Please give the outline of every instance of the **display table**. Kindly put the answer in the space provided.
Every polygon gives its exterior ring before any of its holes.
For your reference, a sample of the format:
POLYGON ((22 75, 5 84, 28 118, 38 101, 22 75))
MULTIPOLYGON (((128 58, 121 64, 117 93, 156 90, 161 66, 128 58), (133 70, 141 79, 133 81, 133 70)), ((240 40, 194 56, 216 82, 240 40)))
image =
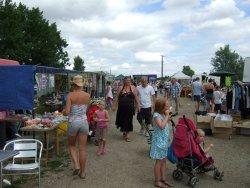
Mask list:
POLYGON ((3 182, 2 173, 2 162, 3 162, 19 154, 19 152, 17 151, 10 151, 0 150, 0 188, 1 188, 3 187, 2 182, 3 182))
POLYGON ((45 165, 47 166, 49 150, 50 152, 54 147, 57 155, 59 155, 59 142, 58 129, 60 128, 61 124, 64 124, 68 122, 64 120, 50 127, 42 128, 38 128, 35 126, 26 126, 21 128, 20 130, 22 133, 27 132, 32 132, 35 138, 36 134, 42 134, 44 135, 44 139, 43 141, 44 145, 45 157, 45 165), (54 145, 50 145, 50 142, 51 138, 53 139, 54 143, 54 145))

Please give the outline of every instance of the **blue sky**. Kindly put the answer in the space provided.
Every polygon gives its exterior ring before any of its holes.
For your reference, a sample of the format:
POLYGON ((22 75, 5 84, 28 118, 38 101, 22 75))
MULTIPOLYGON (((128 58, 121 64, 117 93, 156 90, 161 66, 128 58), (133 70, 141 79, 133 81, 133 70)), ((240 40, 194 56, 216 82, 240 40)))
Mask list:
POLYGON ((164 75, 171 75, 176 72, 181 71, 184 65, 189 65, 197 74, 210 71, 212 69, 210 61, 214 55, 215 51, 226 44, 230 45, 232 50, 234 50, 244 57, 250 56, 250 0, 137 0, 39 0, 33 1, 27 0, 14 0, 17 2, 21 2, 30 7, 38 7, 44 12, 44 16, 51 22, 56 22, 63 36, 69 43, 67 50, 69 54, 71 64, 74 56, 79 55, 84 58, 87 70, 92 71, 101 70, 111 72, 117 75, 122 74, 128 75, 133 74, 160 74, 161 54, 165 55, 164 64, 164 75))

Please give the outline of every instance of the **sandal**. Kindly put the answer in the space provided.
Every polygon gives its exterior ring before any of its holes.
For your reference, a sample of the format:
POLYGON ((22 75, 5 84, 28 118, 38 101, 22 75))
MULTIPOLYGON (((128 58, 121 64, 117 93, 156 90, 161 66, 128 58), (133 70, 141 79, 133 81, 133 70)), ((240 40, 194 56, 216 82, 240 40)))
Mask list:
POLYGON ((80 179, 85 180, 86 180, 86 174, 85 172, 84 176, 81 176, 79 173, 78 175, 80 179))
POLYGON ((126 142, 131 142, 131 141, 127 136, 125 139, 126 142))
POLYGON ((74 176, 79 174, 80 170, 81 169, 75 169, 72 174, 74 176))
POLYGON ((161 182, 169 187, 174 187, 174 185, 170 184, 165 180, 161 180, 161 182))
POLYGON ((126 137, 126 133, 123 133, 123 138, 125 141, 126 137))
POLYGON ((154 185, 155 187, 164 188, 168 188, 168 186, 161 181, 157 181, 157 183, 156 181, 154 185))

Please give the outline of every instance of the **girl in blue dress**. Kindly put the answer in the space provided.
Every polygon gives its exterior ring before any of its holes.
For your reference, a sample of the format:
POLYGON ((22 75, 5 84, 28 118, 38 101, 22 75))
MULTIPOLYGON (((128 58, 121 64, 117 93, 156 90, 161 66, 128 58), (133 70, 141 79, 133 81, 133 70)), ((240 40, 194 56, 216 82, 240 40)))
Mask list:
POLYGON ((168 183, 165 179, 166 163, 167 154, 169 143, 169 122, 171 118, 169 114, 170 113, 170 109, 169 102, 164 98, 160 98, 156 100, 155 105, 153 117, 153 127, 154 131, 153 131, 151 148, 150 153, 150 157, 155 160, 156 160, 154 168, 155 183, 153 184, 157 187, 165 188, 172 187, 172 185, 168 183))

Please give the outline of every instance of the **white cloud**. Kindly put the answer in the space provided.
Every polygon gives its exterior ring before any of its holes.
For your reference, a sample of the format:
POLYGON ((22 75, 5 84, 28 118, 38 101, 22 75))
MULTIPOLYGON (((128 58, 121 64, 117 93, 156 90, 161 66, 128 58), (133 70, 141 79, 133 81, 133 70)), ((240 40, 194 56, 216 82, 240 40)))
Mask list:
POLYGON ((143 62, 159 62, 161 58, 161 55, 163 55, 157 52, 150 52, 142 51, 140 52, 136 52, 135 55, 136 60, 143 62))
POLYGON ((69 45, 67 49, 72 63, 74 58, 77 54, 84 58, 87 71, 110 70, 116 74, 136 74, 155 73, 160 74, 161 68, 160 63, 162 54, 167 56, 164 63, 164 74, 170 75, 181 70, 183 65, 189 65, 198 72, 201 73, 211 68, 210 61, 216 51, 221 45, 230 44, 235 51, 240 53, 244 56, 249 56, 250 50, 249 42, 250 34, 250 18, 249 14, 240 8, 239 4, 249 6, 249 0, 240 1, 232 0, 213 0, 209 1, 187 0, 96 0, 55 0, 51 1, 47 0, 38 1, 22 0, 15 0, 15 2, 24 2, 28 7, 38 6, 44 13, 45 17, 52 22, 55 21, 64 38, 68 41, 69 45), (157 2, 158 10, 150 11, 151 5, 155 5, 157 2), (143 11, 137 11, 140 7, 147 8, 143 11))

